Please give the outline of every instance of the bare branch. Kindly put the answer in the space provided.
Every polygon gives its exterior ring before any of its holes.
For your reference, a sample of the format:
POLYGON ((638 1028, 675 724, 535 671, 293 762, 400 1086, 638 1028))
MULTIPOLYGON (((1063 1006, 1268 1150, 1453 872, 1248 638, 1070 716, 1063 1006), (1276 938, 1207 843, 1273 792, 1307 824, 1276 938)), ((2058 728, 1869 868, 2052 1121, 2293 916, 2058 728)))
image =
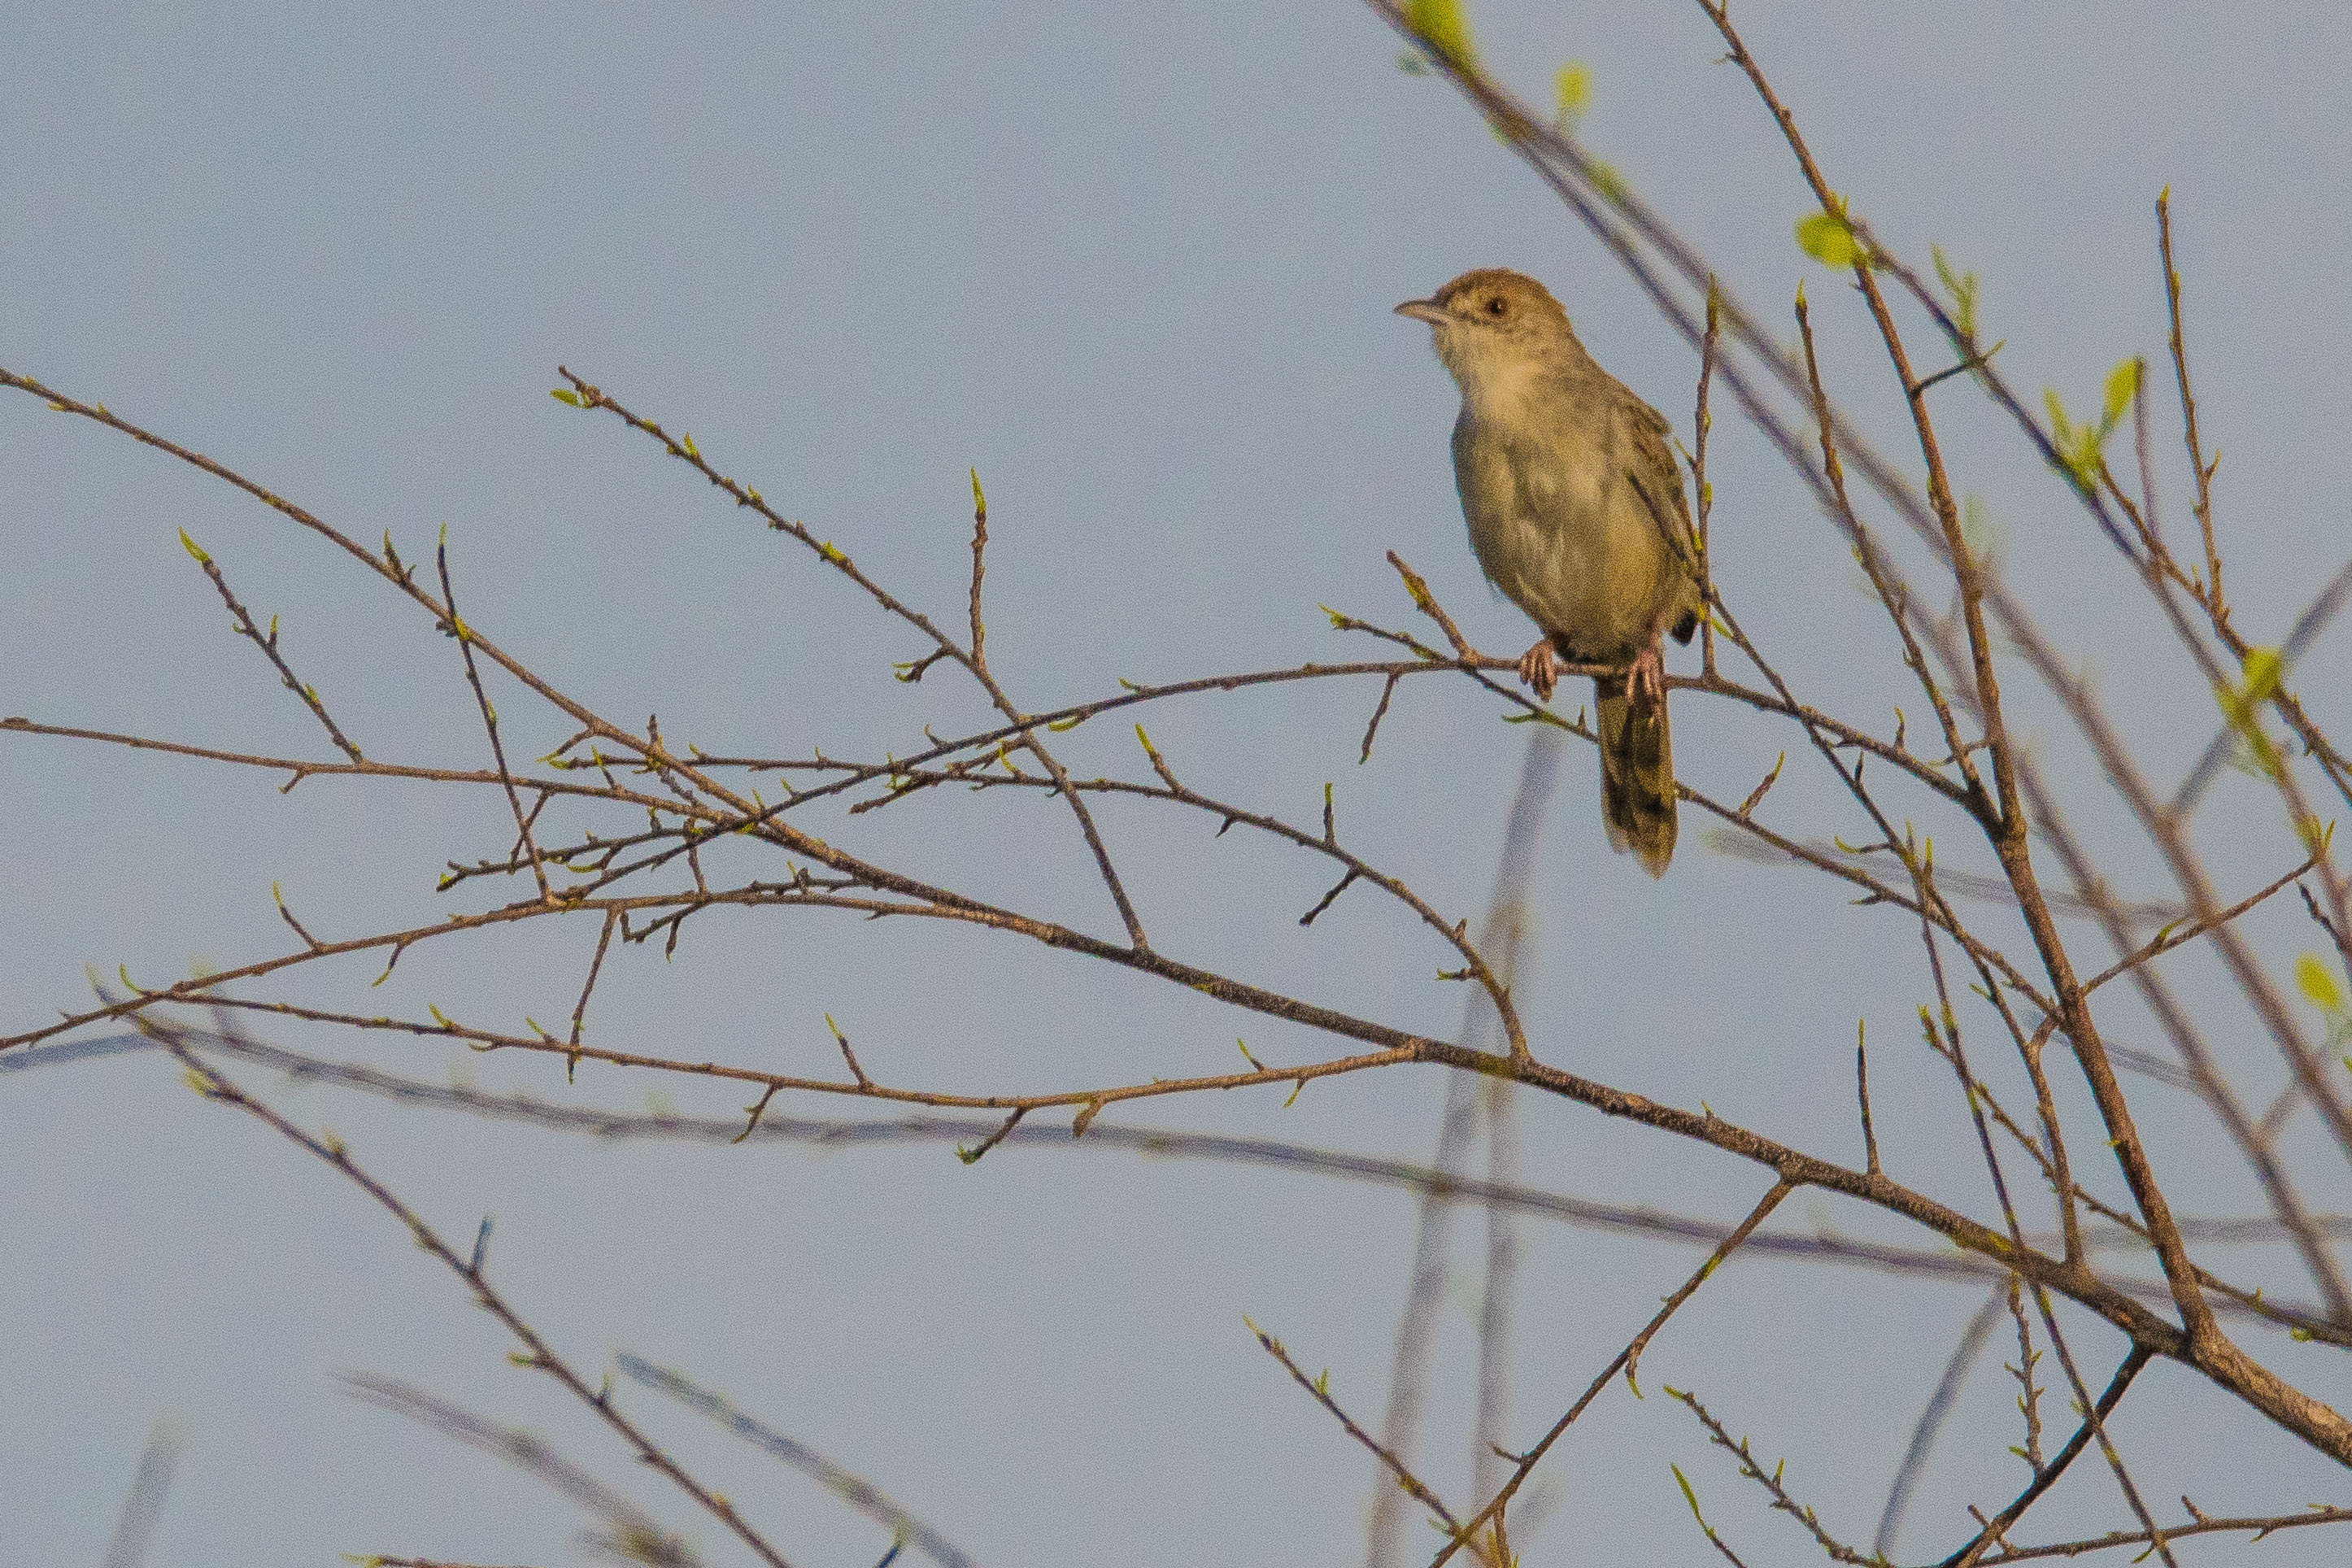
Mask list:
POLYGON ((1586 1391, 1533 1447, 1519 1457, 1511 1477, 1466 1526, 1455 1530, 1450 1542, 1433 1561, 1430 1568, 1439 1568, 1473 1538, 1477 1528, 1500 1515, 1534 1468, 1563 1433, 1622 1370, 1632 1387, 1641 1353, 1659 1330, 1798 1184, 1783 1176, 1726 1237, 1696 1272, 1674 1292, 1649 1322, 1593 1381, 1586 1391))
POLYGON ((405 1226, 420 1247, 441 1262, 467 1286, 477 1303, 492 1315, 523 1347, 517 1363, 546 1374, 614 1431, 641 1462, 677 1486, 772 1568, 790 1568, 788 1562, 722 1498, 701 1486, 566 1362, 511 1308, 481 1271, 462 1258, 407 1205, 355 1163, 340 1142, 305 1132, 262 1101, 253 1099, 181 1042, 167 1024, 142 1017, 139 1025, 177 1058, 205 1096, 253 1116, 345 1177, 405 1226))

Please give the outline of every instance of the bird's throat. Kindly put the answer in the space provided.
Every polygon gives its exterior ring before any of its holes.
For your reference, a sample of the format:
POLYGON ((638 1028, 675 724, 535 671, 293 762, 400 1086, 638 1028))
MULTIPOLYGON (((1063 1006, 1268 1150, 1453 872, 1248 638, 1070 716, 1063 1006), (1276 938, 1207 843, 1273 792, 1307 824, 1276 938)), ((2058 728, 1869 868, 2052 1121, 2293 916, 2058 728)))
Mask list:
POLYGON ((1473 420, 1512 426, 1519 424, 1535 385, 1545 367, 1533 358, 1473 351, 1448 356, 1446 362, 1462 393, 1465 409, 1473 420))

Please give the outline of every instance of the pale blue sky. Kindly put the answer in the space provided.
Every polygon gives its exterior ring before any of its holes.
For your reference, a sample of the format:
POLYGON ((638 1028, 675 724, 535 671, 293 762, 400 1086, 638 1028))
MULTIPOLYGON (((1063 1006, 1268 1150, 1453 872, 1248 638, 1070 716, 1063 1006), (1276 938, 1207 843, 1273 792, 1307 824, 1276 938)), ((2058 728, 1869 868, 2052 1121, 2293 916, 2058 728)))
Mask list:
MULTIPOLYGON (((0 29, 0 356, 418 556, 445 522, 469 620, 614 716, 719 750, 900 752, 978 710, 950 680, 908 689, 887 666, 919 650, 793 551, 608 422, 546 395, 561 362, 676 429, 905 594, 952 617, 975 466, 992 503, 991 656, 1031 709, 1173 677, 1347 657, 1317 605, 1408 614, 1382 552, 1401 550, 1494 651, 1517 652, 1525 623, 1479 582, 1444 466, 1454 392, 1391 305, 1473 266, 1509 264, 1546 278, 1601 360, 1687 430, 1693 359, 1599 250, 1440 81, 1402 74, 1397 40, 1359 6, 104 8, 19 2, 0 29)), ((456 1235, 499 1215, 493 1263, 516 1302, 591 1365, 621 1345, 726 1388, 742 1405, 869 1475, 984 1563, 1353 1563, 1370 1476, 1360 1454, 1248 1340, 1241 1314, 1276 1332, 1356 1410, 1376 1416, 1413 1206, 1398 1194, 1295 1174, 1011 1148, 964 1169, 943 1150, 793 1151, 583 1144, 247 1076, 305 1122, 331 1124, 386 1179, 456 1235)), ((152 1562, 315 1563, 376 1550, 486 1562, 568 1562, 572 1514, 528 1479, 337 1394, 333 1373, 364 1368, 429 1387, 553 1438, 735 1561, 550 1390, 446 1279, 352 1191, 142 1056, 0 1076, 0 1519, 24 1561, 98 1561, 150 1423, 172 1415, 189 1434, 152 1562)), ((2340 427, 2352 411, 2352 19, 2337 5, 1762 4, 1739 7, 1748 35, 1841 187, 1891 242, 1924 261, 1931 241, 1980 277, 2004 365, 2030 391, 2055 384, 2078 406, 2132 353, 2161 353, 2154 195, 2168 183, 2209 439, 2223 452, 2218 504, 2250 635, 2275 637, 2343 548, 2340 427)), ((22 397, 0 400, 0 712, 253 749, 318 752, 301 709, 226 626, 175 537, 186 529, 374 752, 475 764, 479 731, 450 647, 317 540, 187 468, 22 397)), ((1527 1006, 1542 1054, 1851 1159, 1850 1060, 1859 1015, 1891 1168, 1986 1213, 1948 1078, 1916 1042, 1916 941, 1897 921, 1708 851, 1689 823, 1672 874, 1655 886, 1610 855, 1572 750, 1538 882, 1527 1006)), ((272 882, 322 932, 435 918, 449 858, 498 852, 503 807, 491 800, 274 779, 0 735, 0 795, 11 807, 0 1033, 87 1000, 84 965, 148 981, 278 949, 272 882)), ((632 951, 599 995, 614 1041, 829 1071, 828 1011, 878 1077, 962 1088, 1061 1087, 1296 1058, 1318 1044, 1170 989, 996 939, 776 916, 691 928, 677 962, 632 951)), ((1591 63, 1597 92, 1585 133, 1762 309, 1806 279, 1850 401, 1884 409, 1885 391, 1845 291, 1792 247, 1806 201, 1767 120, 1694 5, 1472 5, 1498 73, 1539 96, 1563 59, 1591 63)), ((1648 1378, 1696 1388, 1849 1534, 1864 1540, 1923 1394, 1975 1293, 1866 1279, 1825 1281, 1784 1263, 1730 1270, 1648 1354, 1648 1378)), ((1409 688, 1368 768, 1353 762, 1373 691, 1326 687, 1167 708, 1148 721, 1181 771, 1304 819, 1335 778, 1343 828, 1445 909, 1475 913, 1491 871, 1522 736, 1465 689, 1409 688)), ((1212 841, 1201 823, 1106 812, 1165 945, 1406 1026, 1450 1032, 1460 994, 1427 980, 1436 950, 1354 892, 1308 932, 1294 921, 1328 879, 1289 851, 1212 841)), ((2213 712, 2158 651, 2135 589, 1957 384, 1948 415, 1963 484, 1983 498, 2028 596, 2091 667, 2163 773, 2203 744, 2213 712)), ((1790 669, 1864 718, 1900 689, 1856 667, 1883 654, 1850 564, 1758 442, 1720 426, 1716 541, 1732 598, 1790 669)), ((1673 1488, 1679 1462, 1753 1563, 1804 1561, 1675 1406, 1607 1396, 1545 1472, 1587 1516, 1525 1542, 1527 1563, 1686 1563, 1706 1551, 1673 1488)), ((1530 1225, 1515 1433, 1532 1436, 1691 1267, 1683 1253, 1530 1225)), ((2345 1482, 2166 1368, 2121 1431, 2154 1494, 2213 1510, 2344 1499, 2345 1482)), ((863 819, 845 837, 1098 928, 1110 919, 1065 820, 995 795, 863 819)), ((1735 1218, 1761 1189, 1753 1174, 1569 1106, 1528 1103, 1529 1175, 1559 1190, 1735 1218)), ((1442 1085, 1431 1073, 1165 1105, 1127 1118, 1424 1155, 1442 1085)), ((445 955, 418 950, 368 1008, 427 1005, 516 1026, 567 1013, 593 931, 552 929, 445 955)), ((864 1564, 887 1542, 874 1526, 685 1417, 662 1426, 799 1564, 864 1564)), ((1989 1365, 1905 1539, 1916 1553, 2007 1498, 2003 1391, 1989 1365)), ((1677 699, 1677 763, 1701 786, 1738 798, 1789 741, 1738 713, 1677 699)), ((272 1037, 556 1097, 547 1063, 273 1031, 272 1037)), ((1465 1471, 1466 1319, 1450 1321, 1431 1469, 1458 1493, 1465 1471)), ((2260 795, 2225 794, 2207 829, 2284 868, 2260 795)), ((580 1098, 733 1105, 694 1086, 583 1071, 580 1098)), ((2171 1177, 2228 1213, 2251 1201, 2225 1155, 2171 1177)), ((2052 1525, 2106 1526, 2113 1489, 2086 1465, 2052 1525)), ((1068 737, 1073 768, 1131 770, 1123 724, 1068 737)), ((2342 1360, 2260 1342, 2342 1406, 2342 1360)), ((2336 1562, 2344 1537, 2281 1537, 2271 1564, 2336 1562)), ((501 700, 533 753, 562 738, 515 693, 501 700)), ((1840 825, 1818 791, 1784 785, 1790 820, 1840 825)), ((2266 953, 2310 944, 2296 918, 2254 928, 2266 953)), ((290 989, 348 1004, 359 966, 290 989)), ((1900 1234, 1822 1202, 1795 1218, 1900 1234)), ((2178 1119, 2162 1087, 2135 1082, 2152 1124, 2178 1119)))

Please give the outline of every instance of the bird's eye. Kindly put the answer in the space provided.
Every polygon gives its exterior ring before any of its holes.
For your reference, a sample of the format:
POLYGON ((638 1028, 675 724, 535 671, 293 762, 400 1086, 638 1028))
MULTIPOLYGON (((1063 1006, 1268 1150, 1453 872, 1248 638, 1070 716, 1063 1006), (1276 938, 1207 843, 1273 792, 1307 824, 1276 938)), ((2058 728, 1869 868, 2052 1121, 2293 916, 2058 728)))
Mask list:
POLYGON ((1489 314, 1498 318, 1507 313, 1507 302, 1501 297, 1490 297, 1486 303, 1486 309, 1489 314))

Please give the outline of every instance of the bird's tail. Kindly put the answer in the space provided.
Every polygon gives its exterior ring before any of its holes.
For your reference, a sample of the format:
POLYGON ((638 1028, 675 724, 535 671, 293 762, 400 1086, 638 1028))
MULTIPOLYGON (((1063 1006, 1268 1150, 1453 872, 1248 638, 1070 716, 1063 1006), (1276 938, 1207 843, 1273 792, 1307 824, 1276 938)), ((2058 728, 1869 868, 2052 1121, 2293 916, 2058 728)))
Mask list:
POLYGON ((1640 693, 1624 674, 1596 678, 1596 707, 1602 768, 1602 811, 1612 847, 1634 854, 1653 878, 1663 877, 1670 863, 1677 837, 1677 813, 1667 707, 1663 692, 1654 699, 1640 693))

